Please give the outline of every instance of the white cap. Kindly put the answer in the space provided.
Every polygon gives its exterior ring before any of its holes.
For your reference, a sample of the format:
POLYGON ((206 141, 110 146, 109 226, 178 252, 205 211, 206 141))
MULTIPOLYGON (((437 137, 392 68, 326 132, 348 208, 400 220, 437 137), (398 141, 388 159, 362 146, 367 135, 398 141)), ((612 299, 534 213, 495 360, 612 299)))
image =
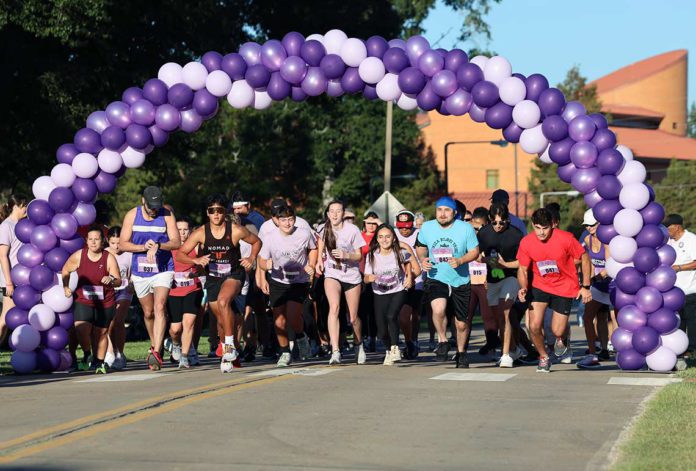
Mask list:
POLYGON ((583 225, 586 226, 592 226, 596 224, 597 224, 597 220, 595 218, 593 214, 593 210, 592 209, 588 209, 584 214, 583 225))

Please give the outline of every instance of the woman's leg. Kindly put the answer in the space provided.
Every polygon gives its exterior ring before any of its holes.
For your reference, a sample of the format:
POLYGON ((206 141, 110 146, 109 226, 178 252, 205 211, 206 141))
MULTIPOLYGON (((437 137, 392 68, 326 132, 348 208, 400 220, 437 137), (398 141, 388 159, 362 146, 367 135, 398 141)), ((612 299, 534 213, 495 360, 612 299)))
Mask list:
POLYGON ((184 313, 183 317, 182 326, 181 339, 182 357, 187 357, 190 351, 192 344, 194 332, 196 321, 198 316, 194 313, 184 313))
POLYGON ((373 298, 373 303, 375 318, 377 326, 378 337, 383 340, 387 353, 390 349, 392 344, 392 340, 389 334, 388 327, 387 314, 389 303, 389 297, 392 295, 379 295, 375 294, 373 298))
POLYGON ((339 315, 341 296, 341 284, 335 279, 328 278, 324 280, 324 289, 326 297, 328 301, 328 330, 332 351, 340 351, 340 326, 339 315))
POLYGON ((386 313, 387 328, 389 332, 389 336, 392 340, 393 345, 398 345, 399 333, 399 314, 406 300, 406 291, 403 291, 391 294, 388 303, 386 313))
POLYGON ((347 305, 350 322, 351 322, 354 334, 354 345, 357 346, 362 344, 361 327, 361 322, 359 316, 358 317, 361 289, 361 285, 358 285, 345 292, 345 297, 347 305))

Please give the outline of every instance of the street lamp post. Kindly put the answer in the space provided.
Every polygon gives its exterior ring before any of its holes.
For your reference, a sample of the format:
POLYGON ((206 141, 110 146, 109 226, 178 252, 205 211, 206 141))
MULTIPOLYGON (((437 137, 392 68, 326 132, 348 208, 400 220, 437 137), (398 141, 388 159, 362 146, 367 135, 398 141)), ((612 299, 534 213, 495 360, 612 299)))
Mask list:
MULTIPOLYGON (((504 147, 508 145, 508 142, 504 140, 479 140, 477 141, 450 141, 445 143, 444 150, 444 162, 445 184, 445 190, 446 194, 449 194, 448 173, 448 152, 449 146, 453 145, 470 144, 487 144, 496 145, 500 147, 504 147)), ((516 174, 514 178, 517 178, 516 174)))

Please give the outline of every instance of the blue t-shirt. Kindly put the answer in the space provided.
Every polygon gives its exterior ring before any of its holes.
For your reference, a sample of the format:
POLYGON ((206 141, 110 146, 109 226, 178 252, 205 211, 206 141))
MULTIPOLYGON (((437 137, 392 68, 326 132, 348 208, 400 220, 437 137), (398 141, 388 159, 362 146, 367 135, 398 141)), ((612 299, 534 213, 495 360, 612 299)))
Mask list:
POLYGON ((418 235, 418 242, 428 248, 428 256, 434 267, 427 274, 428 278, 432 278, 453 287, 461 286, 470 282, 468 263, 461 265, 454 270, 447 262, 452 257, 461 257, 479 245, 475 231, 469 223, 459 220, 455 220, 452 226, 444 230, 436 220, 431 220, 423 224, 418 235))
POLYGON ((256 227, 257 231, 260 230, 261 225, 265 222, 265 218, 260 213, 255 210, 251 210, 249 214, 242 218, 242 224, 245 225, 249 223, 253 224, 256 227))
POLYGON ((511 214, 509 215, 510 219, 510 224, 522 232, 523 235, 527 235, 527 228, 523 220, 516 216, 516 215, 511 214))

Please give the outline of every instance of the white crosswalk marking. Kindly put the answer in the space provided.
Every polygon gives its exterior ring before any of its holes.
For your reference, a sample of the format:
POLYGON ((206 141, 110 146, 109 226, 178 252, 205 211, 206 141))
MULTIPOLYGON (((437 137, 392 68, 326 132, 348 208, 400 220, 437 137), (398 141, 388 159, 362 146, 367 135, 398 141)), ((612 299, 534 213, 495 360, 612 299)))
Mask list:
POLYGON ((479 373, 446 373, 430 378, 434 380, 459 381, 471 381, 494 382, 504 382, 516 376, 516 374, 479 373))
POLYGON ((250 376, 281 376, 289 374, 303 376, 320 376, 332 373, 340 370, 340 368, 301 368, 297 369, 289 368, 279 368, 275 369, 261 371, 250 376))
POLYGON ((640 386, 663 386, 669 384, 682 382, 682 379, 678 378, 648 378, 626 377, 611 377, 607 383, 609 385, 617 385, 640 386))
POLYGON ((93 377, 89 379, 74 381, 80 383, 110 382, 113 382, 144 381, 169 376, 165 373, 151 373, 147 374, 127 374, 123 375, 119 374, 102 375, 93 377))

